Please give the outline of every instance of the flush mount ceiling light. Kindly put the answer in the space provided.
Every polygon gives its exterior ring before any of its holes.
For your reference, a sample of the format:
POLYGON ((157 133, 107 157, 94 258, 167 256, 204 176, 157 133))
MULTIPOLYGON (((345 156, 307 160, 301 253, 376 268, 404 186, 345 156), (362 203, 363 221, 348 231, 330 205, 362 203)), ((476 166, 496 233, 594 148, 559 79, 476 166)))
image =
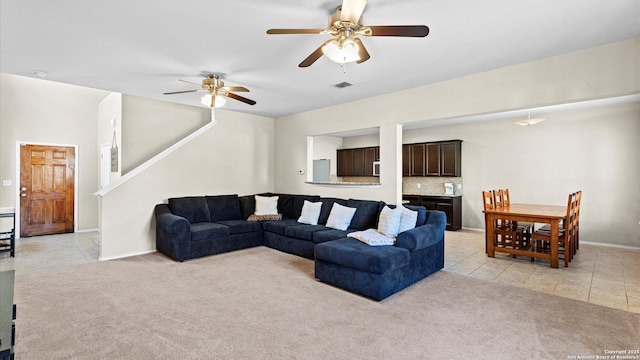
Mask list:
POLYGON ((47 74, 46 72, 40 71, 31 71, 32 75, 36 78, 42 79, 46 78, 47 74))
POLYGON ((526 119, 516 121, 513 123, 523 126, 528 126, 537 124, 545 120, 544 118, 531 118, 530 113, 530 111, 528 111, 528 118, 526 119))

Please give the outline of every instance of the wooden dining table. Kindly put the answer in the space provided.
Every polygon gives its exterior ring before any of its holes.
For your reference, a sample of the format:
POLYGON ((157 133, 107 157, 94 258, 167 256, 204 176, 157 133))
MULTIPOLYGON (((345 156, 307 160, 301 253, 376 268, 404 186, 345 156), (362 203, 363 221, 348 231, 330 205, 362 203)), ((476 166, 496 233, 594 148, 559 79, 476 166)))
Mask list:
POLYGON ((495 251, 518 255, 546 259, 548 259, 552 268, 558 268, 558 238, 560 223, 566 216, 567 210, 567 206, 527 204, 522 204, 512 203, 512 204, 497 208, 493 210, 484 210, 486 225, 487 256, 494 257, 495 251), (495 224, 497 219, 502 219, 508 221, 515 221, 541 223, 546 223, 550 225, 550 252, 546 253, 536 252, 525 249, 520 249, 505 247, 495 247, 495 224))

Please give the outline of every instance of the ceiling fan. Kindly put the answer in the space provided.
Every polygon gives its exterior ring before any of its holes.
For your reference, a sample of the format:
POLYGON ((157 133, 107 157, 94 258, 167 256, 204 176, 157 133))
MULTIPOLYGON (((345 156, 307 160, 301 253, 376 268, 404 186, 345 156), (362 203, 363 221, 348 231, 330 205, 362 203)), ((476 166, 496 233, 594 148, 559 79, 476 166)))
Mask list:
POLYGON ((232 92, 249 92, 249 89, 241 86, 224 86, 224 82, 220 80, 218 75, 210 74, 205 77, 200 84, 180 79, 178 80, 201 87, 202 89, 171 92, 165 92, 164 95, 169 95, 196 92, 206 92, 208 93, 201 98, 201 101, 204 105, 212 108, 216 107, 220 107, 224 105, 226 101, 225 97, 240 101, 250 105, 255 105, 256 101, 235 94, 232 92))
POLYGON ((410 37, 426 37, 430 29, 424 25, 369 26, 363 26, 361 17, 368 0, 343 0, 342 5, 337 8, 335 12, 330 15, 327 29, 267 29, 267 34, 330 34, 334 38, 325 42, 299 64, 299 67, 307 67, 311 65, 323 55, 335 62, 342 64, 349 62, 363 63, 371 57, 362 42, 357 36, 387 36, 410 37))

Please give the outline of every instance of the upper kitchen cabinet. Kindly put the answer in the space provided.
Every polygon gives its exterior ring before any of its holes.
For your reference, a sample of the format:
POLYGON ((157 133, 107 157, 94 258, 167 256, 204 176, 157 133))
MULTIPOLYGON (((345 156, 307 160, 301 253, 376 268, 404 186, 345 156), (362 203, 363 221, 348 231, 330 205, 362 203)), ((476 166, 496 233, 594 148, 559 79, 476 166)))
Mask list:
POLYGON ((408 144, 403 145, 403 176, 430 176, 461 177, 461 140, 451 140, 449 141, 408 144))
POLYGON ((402 176, 411 176, 411 145, 406 144, 402 146, 402 176))
POLYGON ((357 177, 374 176, 374 162, 379 161, 379 147, 369 147, 363 148, 343 149, 337 150, 337 176, 343 177, 348 176, 357 177))
POLYGON ((354 172, 353 149, 343 149, 341 150, 337 150, 337 176, 353 176, 354 172))
POLYGON ((425 150, 425 144, 413 144, 410 146, 411 152, 411 167, 410 176, 425 176, 425 161, 426 157, 425 150))
POLYGON ((456 140, 452 141, 444 142, 440 143, 440 176, 451 177, 461 177, 461 140, 456 140))

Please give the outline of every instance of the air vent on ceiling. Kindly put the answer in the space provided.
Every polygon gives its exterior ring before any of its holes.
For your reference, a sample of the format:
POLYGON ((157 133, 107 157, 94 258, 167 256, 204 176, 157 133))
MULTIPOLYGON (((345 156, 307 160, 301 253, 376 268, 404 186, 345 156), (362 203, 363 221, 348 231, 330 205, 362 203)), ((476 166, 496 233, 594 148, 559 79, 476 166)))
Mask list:
POLYGON ((353 85, 353 84, 346 82, 342 82, 337 84, 332 85, 333 87, 340 88, 345 88, 353 85))

